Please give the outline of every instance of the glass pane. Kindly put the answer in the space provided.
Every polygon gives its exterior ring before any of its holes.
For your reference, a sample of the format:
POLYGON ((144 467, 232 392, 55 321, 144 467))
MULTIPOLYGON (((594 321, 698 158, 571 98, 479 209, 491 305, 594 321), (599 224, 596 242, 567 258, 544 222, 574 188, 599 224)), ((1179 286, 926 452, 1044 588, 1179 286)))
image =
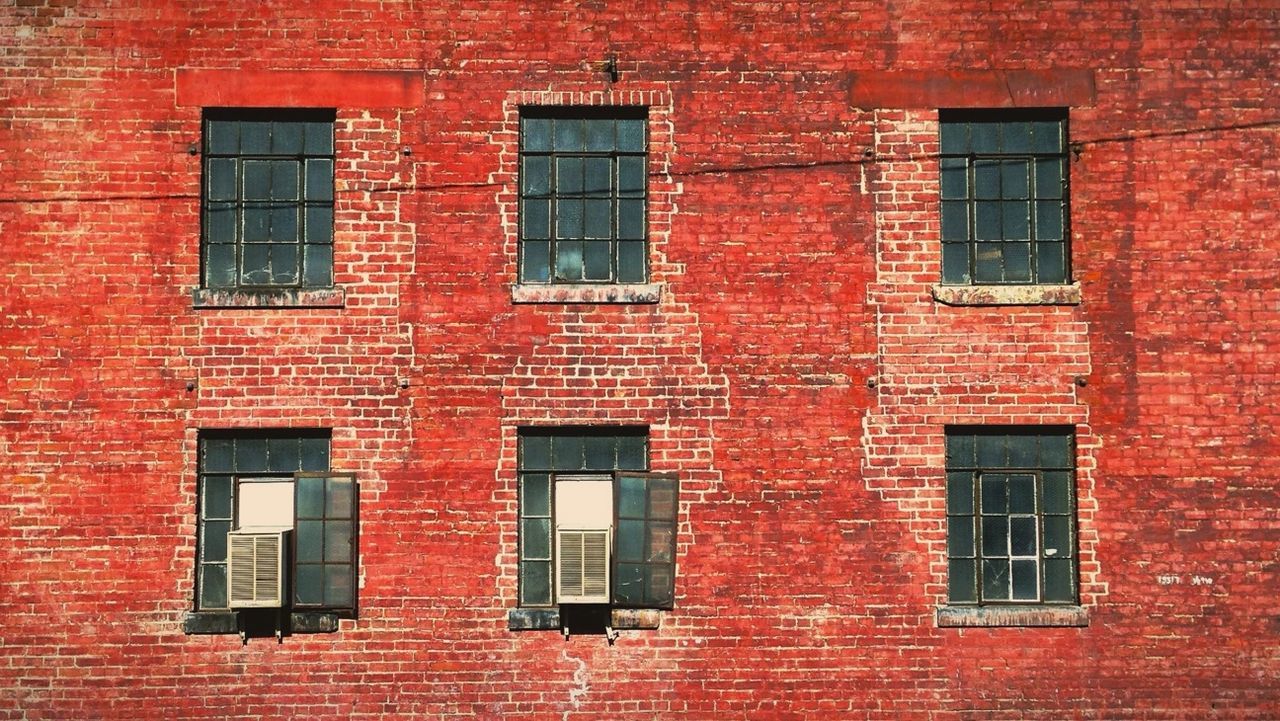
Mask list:
POLYGON ((227 438, 210 438, 201 441, 201 456, 200 471, 205 472, 218 472, 234 470, 233 462, 234 440, 227 438))
POLYGON ((268 446, 268 455, 267 470, 272 472, 289 473, 296 472, 300 468, 299 446, 297 437, 289 438, 271 438, 267 440, 268 446))
POLYGON ((645 136, 645 119, 619 119, 617 123, 617 150, 625 152, 642 152, 646 149, 645 136))
POLYGON ((940 128, 940 140, 941 152, 945 154, 962 154, 968 152, 967 141, 967 123, 942 122, 940 128))
POLYGON ((200 608, 227 608, 226 569, 224 564, 202 565, 201 579, 200 608))
POLYGON ((584 440, 585 468, 595 470, 613 470, 616 466, 616 437, 610 436, 586 436, 584 440))
POLYGON ((945 199, 967 199, 967 161, 962 158, 944 158, 940 160, 941 182, 941 197, 945 199))
POLYGON ((205 197, 210 200, 232 200, 236 198, 236 160, 228 158, 209 158, 205 197))
POLYGON ((1002 124, 1003 136, 1003 145, 1002 150, 1007 153, 1025 153, 1031 150, 1031 124, 1026 122, 1008 122, 1002 124))
POLYGON ((583 192, 589 195, 598 195, 607 196, 611 195, 613 182, 612 175, 612 161, 608 158, 587 158, 584 163, 584 179, 583 192))
POLYGON ((1075 573, 1073 563, 1068 559, 1048 559, 1043 562, 1044 569, 1044 586, 1043 601, 1070 602, 1075 601, 1075 573))
POLYGON ((547 605, 551 602, 550 579, 550 561, 537 561, 535 562, 521 562, 520 567, 520 585, 521 603, 525 605, 547 605))
POLYGON ((300 155, 303 151, 303 124, 295 122, 273 122, 272 137, 273 153, 283 155, 300 155))
POLYGON ((583 243, 579 241, 558 241, 556 245, 556 266, 555 279, 573 281, 582 279, 583 261, 583 243))
POLYGON ((978 283, 997 283, 1004 281, 1003 262, 1003 249, 1002 244, 989 242, 974 244, 974 261, 973 280, 978 283))
POLYGON ((1070 532, 1070 516, 1052 516, 1043 516, 1044 542, 1044 556, 1049 557, 1069 557, 1073 556, 1070 532))
POLYGON ((673 588, 674 584, 673 569, 669 564, 649 566, 646 590, 646 602, 656 606, 669 606, 673 599, 673 588))
POLYGON ((551 147, 551 120, 542 118, 527 118, 522 120, 521 125, 522 136, 521 141, 521 148, 525 151, 548 151, 551 147))
POLYGON ((588 241, 583 244, 584 248, 584 278, 588 280, 609 280, 612 274, 612 260, 610 252, 613 244, 609 241, 588 241))
POLYGON ((1070 468, 1074 466, 1074 458, 1072 457, 1071 440, 1068 435, 1044 435, 1040 440, 1041 463, 1044 467, 1053 468, 1070 468))
POLYGON ((276 244, 270 246, 271 268, 271 284, 287 285, 298 284, 298 257, 299 246, 294 244, 276 244))
POLYGON ((993 434, 983 434, 975 436, 978 466, 985 468, 999 468, 1006 466, 1006 436, 993 434))
POLYGON ((271 225, 269 234, 272 241, 296 242, 300 239, 298 215, 299 208, 295 206, 282 207, 278 206, 271 209, 270 220, 271 225))
POLYGON ((208 207, 205 214, 205 240, 210 243, 230 243, 236 241, 236 211, 233 205, 225 204, 215 204, 208 207))
POLYGON ((550 278, 550 244, 545 241, 526 241, 521 244, 522 252, 521 281, 526 282, 548 282, 550 278))
POLYGON ((1009 519, 1005 516, 983 516, 981 520, 982 546, 982 556, 987 557, 1000 557, 1009 555, 1008 550, 1008 523, 1009 519))
POLYGON ((677 513, 676 482, 667 479, 655 478, 649 480, 649 503, 648 516, 652 519, 663 519, 674 521, 677 513))
POLYGON ((643 196, 646 187, 645 166, 645 157, 625 156, 617 159, 618 167, 618 194, 622 196, 643 196))
POLYGON ((1032 123, 1033 147, 1034 152, 1041 153, 1058 153, 1062 151, 1061 132, 1061 123, 1057 121, 1032 123))
POLYGON ((1024 561, 1012 561, 1012 600, 1038 600, 1038 570, 1036 561, 1026 560, 1024 561))
POLYGON ((644 200, 618 200, 618 237, 622 239, 643 239, 645 230, 644 207, 644 200))
POLYGON ((956 433, 946 435, 946 450, 945 457, 947 467, 975 467, 975 436, 968 433, 956 433))
POLYGON ((970 204, 966 201, 943 201, 942 206, 942 240, 947 241, 964 241, 969 239, 968 214, 970 204))
POLYGON ((305 239, 307 243, 331 243, 333 239, 333 211, 331 207, 325 206, 311 206, 306 208, 305 222, 306 226, 305 239))
POLYGON ((525 516, 550 516, 550 502, 549 477, 545 474, 527 474, 522 474, 521 514, 525 516))
POLYGON ((999 199, 1001 195, 1000 181, 1001 165, 998 161, 986 160, 976 160, 974 164, 974 190, 976 199, 999 199))
POLYGON ((1007 512, 1006 477, 1001 474, 984 474, 981 478, 981 503, 980 512, 986 514, 1002 514, 1007 512))
POLYGON ((556 190, 559 195, 583 193, 584 185, 584 161, 581 157, 556 158, 556 190))
POLYGON ((969 259, 969 246, 964 243, 944 243, 942 247, 943 251, 942 261, 943 283, 967 283, 969 279, 968 265, 969 259))
POLYGON ((251 242, 264 242, 270 240, 270 209, 264 206, 252 206, 244 208, 243 215, 243 225, 242 239, 251 242))
POLYGON ((333 200, 333 161, 328 159, 308 159, 306 163, 306 191, 305 196, 307 200, 328 201, 333 200))
POLYGON ((585 121, 586 135, 586 150, 591 151, 611 151, 614 146, 614 121, 610 119, 590 119, 585 121))
POLYGON ((637 518, 642 519, 646 517, 646 479, 622 475, 619 480, 618 516, 624 518, 637 518))
POLYGON ((237 275, 235 268, 235 245, 210 245, 205 247, 205 286, 211 288, 235 287, 237 275))
POLYGON ((1045 472, 1043 476, 1044 489, 1043 512, 1048 513, 1070 513, 1071 476, 1069 472, 1045 472))
POLYGON ((323 567, 319 565, 300 565, 296 565, 295 590, 295 598, 297 603, 304 604, 317 605, 323 603, 323 567))
POLYGON ((272 176, 271 181, 271 198, 275 200, 299 200, 299 164, 295 161, 275 161, 270 164, 272 176))
POLYGON ((270 154, 271 150, 270 143, 270 122, 242 121, 240 125, 241 131, 241 150, 242 154, 261 155, 270 154))
MULTIPOLYGON (((612 225, 612 215, 611 200, 589 200, 584 203, 585 216, 584 221, 584 238, 607 239, 611 237, 612 225)), ((606 243, 606 258, 608 256, 606 243)))
POLYGON ((296 480, 295 488, 296 498, 295 505, 297 518, 322 518, 324 514, 324 493, 325 479, 320 477, 301 477, 296 480))
POLYGON ((521 178, 523 195, 537 195, 542 196, 549 195, 551 191, 550 180, 550 161, 548 157, 542 156, 524 157, 521 178))
POLYGON ((1007 437, 1007 446, 1009 454, 1008 465, 1012 467, 1027 468, 1035 468, 1038 464, 1038 436, 1026 434, 1012 434, 1007 437))
POLYGON ((544 200, 523 200, 522 205, 522 237, 528 239, 549 239, 550 229, 549 215, 550 211, 550 201, 544 200))
POLYGON ((621 436, 618 440, 618 468, 622 470, 647 470, 647 437, 640 435, 633 436, 621 436))
POLYGON ((957 603, 972 603, 977 601, 976 586, 976 564, 974 560, 968 559, 952 559, 949 563, 948 585, 949 589, 949 601, 957 603))
POLYGON ((206 148, 209 153, 218 154, 239 154, 239 123, 235 121, 208 121, 206 125, 206 148))
POLYGON ((1035 194, 1038 199, 1051 199, 1060 198, 1062 194, 1062 181, 1061 160, 1056 158, 1042 158, 1035 161, 1035 194))
POLYGON ((975 556, 974 519, 968 516, 948 517, 948 555, 952 557, 971 557, 975 556))
POLYGON ((301 562, 319 562, 323 560, 324 554, 324 522, 319 520, 298 520, 296 524, 296 561, 301 562))
POLYGON ((324 592, 324 604, 333 607, 353 606, 353 592, 350 565, 325 565, 324 570, 325 587, 324 592))
POLYGON ((325 524, 324 533, 324 557, 326 562, 348 563, 353 555, 353 524, 349 521, 330 521, 325 524))
POLYGON ((305 265, 304 284, 309 287, 332 287, 333 263, 333 247, 329 245, 309 245, 304 247, 305 265))
POLYGON ((267 440, 263 438, 241 438, 235 440, 235 461, 236 471, 240 473, 248 473, 263 472, 268 470, 267 461, 267 440))
POLYGON ((1033 516, 1013 517, 1009 519, 1010 546, 1011 554, 1017 556, 1031 556, 1037 554, 1037 519, 1033 516))
POLYGON ((1027 199, 1029 190, 1029 167, 1027 161, 1006 161, 1001 164, 1001 198, 1006 199, 1027 199))
POLYGON ((641 520, 621 519, 618 523, 618 527, 615 536, 617 545, 616 552, 619 561, 639 563, 645 561, 645 522, 641 520))
POLYGON ((206 476, 202 479, 204 499, 201 515, 205 519, 231 519, 232 478, 228 476, 206 476))
POLYGON ((980 201, 975 203, 975 240, 998 240, 1002 239, 1001 223, 1003 210, 1002 203, 995 201, 980 201))
POLYGON ((622 563, 616 563, 614 567, 614 590, 613 594, 615 602, 632 605, 641 603, 643 599, 645 580, 645 568, 642 564, 622 563))
POLYGON ((557 436, 552 439, 552 467, 556 470, 583 470, 584 456, 584 447, 583 438, 578 436, 557 436))
POLYGON ((584 233, 583 212, 583 200, 557 200, 555 204, 556 232, 556 237, 560 239, 581 239, 584 233))
POLYGON ((551 558, 551 522, 549 518, 526 518, 521 521, 521 558, 527 560, 535 559, 539 560, 551 558))
POLYGON ((996 153, 1000 151, 998 139, 998 123, 970 123, 970 148, 973 153, 996 153))
POLYGON ((302 470, 307 471, 329 471, 329 440, 325 438, 301 438, 302 470))
POLYGON ((623 241, 617 243, 618 261, 618 282, 627 283, 639 283, 645 281, 645 243, 641 241, 623 241))
POLYGON ((249 160, 243 162, 243 197, 247 200, 268 200, 271 196, 271 163, 267 161, 255 161, 249 160))
POLYGON ((521 469, 551 469, 551 458, 550 451, 552 439, 548 436, 531 436, 520 437, 520 457, 519 461, 521 469))
POLYGON ((1009 488, 1008 501, 1010 513, 1025 513, 1030 514, 1036 512, 1035 493, 1035 480, 1033 476, 1027 475, 1014 475, 1009 477, 1009 488))
POLYGON ((973 514, 973 475, 969 472, 947 472, 947 514, 973 514))
POLYGON ((1041 283, 1062 283, 1066 281, 1064 254, 1064 244, 1060 242, 1036 243, 1037 281, 1041 283))
POLYGON ((1063 237, 1061 201, 1054 200, 1050 201, 1036 201, 1036 235, 1038 240, 1061 240, 1063 237))
POLYGON ((305 152, 310 155, 333 155, 333 122, 306 122, 304 126, 304 138, 305 152))
POLYGON ((231 521, 206 521, 203 525, 202 547, 201 560, 207 562, 220 562, 226 560, 227 552, 228 533, 231 529, 231 521))
POLYGON ((1009 561, 1001 559, 984 559, 982 563, 983 575, 983 600, 1009 600, 1009 561))
POLYGON ((558 119, 554 119, 554 129, 553 148, 557 151, 583 151, 584 143, 583 121, 579 119, 558 119))
POLYGON ((326 484, 326 518, 354 518, 354 484, 352 479, 343 477, 328 478, 326 484))

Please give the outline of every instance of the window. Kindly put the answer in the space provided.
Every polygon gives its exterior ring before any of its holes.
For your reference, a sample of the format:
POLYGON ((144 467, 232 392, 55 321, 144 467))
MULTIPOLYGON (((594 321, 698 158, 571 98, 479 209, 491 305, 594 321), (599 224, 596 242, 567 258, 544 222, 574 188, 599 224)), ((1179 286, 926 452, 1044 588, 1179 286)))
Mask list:
POLYGON ((334 111, 249 111, 207 110, 204 119, 204 158, 202 260, 203 288, 260 290, 271 289, 324 288, 332 286, 333 268, 334 147, 334 111))
POLYGON ((644 283, 647 276, 646 221, 647 151, 647 109, 551 108, 522 108, 520 124, 520 282, 533 284, 562 283, 644 283))
POLYGON ((1075 604, 1078 598, 1075 541, 1074 440, 1071 429, 1047 428, 951 427, 946 433, 946 502, 949 570, 949 601, 953 604, 1075 604))
POLYGON ((584 532, 606 530, 608 593, 601 601, 617 607, 670 608, 674 602, 675 542, 679 482, 671 475, 647 473, 647 434, 642 430, 528 430, 521 432, 519 456, 519 494, 520 516, 519 545, 519 602, 521 606, 551 606, 563 599, 589 595, 590 585, 578 582, 592 577, 577 570, 589 561, 589 544, 595 540, 584 532), (572 573, 574 578, 557 578, 557 574, 572 573))
POLYGON ((291 608, 354 613, 356 605, 355 586, 357 566, 357 512, 358 488, 351 474, 330 473, 330 440, 327 432, 318 431, 204 432, 199 439, 197 605, 200 610, 228 609, 227 568, 228 533, 245 528, 277 527, 291 529, 291 608))
POLYGON ((1068 278, 1066 124, 1066 111, 943 111, 940 115, 941 137, 942 272, 944 284, 1065 284, 1068 278))

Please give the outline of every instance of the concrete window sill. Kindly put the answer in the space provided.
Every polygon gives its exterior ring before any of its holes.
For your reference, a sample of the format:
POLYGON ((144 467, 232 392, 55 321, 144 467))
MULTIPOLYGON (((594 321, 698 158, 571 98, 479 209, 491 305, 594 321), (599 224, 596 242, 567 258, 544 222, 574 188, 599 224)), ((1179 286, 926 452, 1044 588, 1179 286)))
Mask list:
POLYGON ((340 288, 257 290, 205 289, 196 288, 192 291, 193 307, 198 309, 211 308, 340 308, 345 307, 345 291, 340 288))
POLYGON ((580 303, 603 304, 653 304, 659 302, 662 292, 662 285, 654 282, 649 284, 517 284, 512 287, 512 302, 519 304, 559 304, 580 303))
POLYGON ((1079 283, 1061 285, 934 285, 931 289, 933 298, 940 303, 951 306, 1053 305, 1079 305, 1082 301, 1082 295, 1079 283))
MULTIPOLYGON (((562 630, 562 625, 559 609, 550 608, 548 609, 511 609, 508 614, 508 630, 514 631, 535 630, 562 630)), ((661 620, 661 611, 654 609, 610 609, 611 625, 616 630, 650 630, 659 628, 661 620)))
MULTIPOLYGON (((236 611, 193 611, 185 614, 182 621, 183 633, 189 635, 209 635, 236 634, 240 631, 236 611)), ((338 631, 338 615, 331 613, 305 612, 303 613, 290 613, 290 633, 299 634, 322 633, 330 633, 338 631)))
POLYGON ((1086 627, 1089 623, 1089 614, 1086 608, 1079 606, 1062 606, 1011 605, 1007 606, 945 606, 937 609, 937 627, 1086 627))

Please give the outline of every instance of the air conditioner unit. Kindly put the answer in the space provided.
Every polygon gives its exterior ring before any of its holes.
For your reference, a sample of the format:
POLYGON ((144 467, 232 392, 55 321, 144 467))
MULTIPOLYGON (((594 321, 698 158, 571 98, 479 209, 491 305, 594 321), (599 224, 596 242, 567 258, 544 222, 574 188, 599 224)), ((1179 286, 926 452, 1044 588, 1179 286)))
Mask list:
POLYGON ((604 604, 610 602, 610 585, 613 494, 612 481, 593 477, 558 478, 555 489, 556 519, 556 603, 604 604))
POLYGON ((281 608, 285 602, 286 554, 289 531, 233 531, 228 534, 228 579, 230 608, 281 608))

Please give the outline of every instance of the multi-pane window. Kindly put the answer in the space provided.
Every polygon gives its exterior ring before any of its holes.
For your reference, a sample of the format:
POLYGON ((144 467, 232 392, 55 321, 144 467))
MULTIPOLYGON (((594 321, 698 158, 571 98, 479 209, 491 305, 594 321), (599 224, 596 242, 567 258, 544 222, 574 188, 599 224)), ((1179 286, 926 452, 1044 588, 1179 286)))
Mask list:
POLYGON ((333 271, 334 111, 249 111, 207 110, 204 119, 204 156, 202 270, 203 287, 213 289, 319 288, 332 286, 333 271))
POLYGON ((1067 210, 1066 111, 943 111, 940 116, 941 135, 942 273, 944 284, 1062 284, 1068 281, 1067 210))
POLYGON ((646 223, 647 153, 646 108, 617 108, 541 107, 522 109, 520 123, 520 282, 525 283, 640 283, 647 278, 646 223))
POLYGON ((590 527, 610 530, 608 569, 610 593, 607 600, 614 606, 669 608, 674 601, 676 518, 678 503, 678 481, 672 476, 645 472, 648 466, 648 439, 644 429, 525 429, 519 438, 519 601, 521 606, 549 606, 557 603, 557 570, 566 567, 555 558, 557 534, 563 525, 577 528, 590 527), (560 502, 556 492, 579 494, 582 485, 604 485, 604 507, 598 518, 584 521, 584 515, 594 512, 586 506, 560 502))
POLYGON ((290 606, 296 609, 321 609, 354 613, 357 558, 357 486, 351 474, 330 473, 330 439, 327 431, 206 431, 199 438, 197 607, 202 610, 228 609, 227 564, 228 533, 267 526, 291 531, 290 606))
POLYGON ((1045 603, 1075 604, 1078 598, 1075 532, 1074 437, 1070 428, 1039 427, 951 427, 946 433, 946 502, 949 572, 949 602, 958 604, 1045 603))

